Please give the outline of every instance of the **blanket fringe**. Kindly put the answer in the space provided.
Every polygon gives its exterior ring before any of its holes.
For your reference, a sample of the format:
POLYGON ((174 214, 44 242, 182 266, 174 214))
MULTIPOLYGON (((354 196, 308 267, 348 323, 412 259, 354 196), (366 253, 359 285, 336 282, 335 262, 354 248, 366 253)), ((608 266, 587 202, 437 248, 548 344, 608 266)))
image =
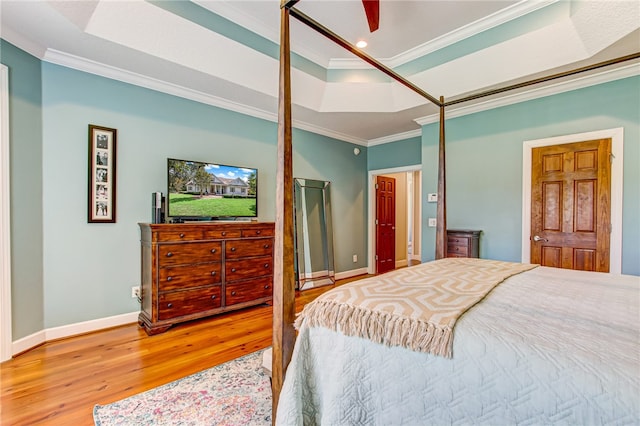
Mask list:
POLYGON ((295 322, 295 327, 299 330, 304 325, 310 327, 325 327, 350 336, 362 337, 387 346, 402 346, 415 351, 429 353, 448 358, 452 358, 452 344, 453 330, 448 327, 440 327, 427 322, 397 316, 389 313, 371 310, 344 304, 339 304, 326 300, 317 300, 306 306, 295 322))

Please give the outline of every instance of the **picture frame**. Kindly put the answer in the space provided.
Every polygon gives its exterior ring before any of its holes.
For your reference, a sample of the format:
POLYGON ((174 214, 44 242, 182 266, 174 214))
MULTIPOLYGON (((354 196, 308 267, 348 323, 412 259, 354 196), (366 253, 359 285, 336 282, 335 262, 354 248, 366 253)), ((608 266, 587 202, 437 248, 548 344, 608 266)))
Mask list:
POLYGON ((116 223, 116 159, 117 133, 116 129, 89 124, 88 167, 88 223, 116 223))

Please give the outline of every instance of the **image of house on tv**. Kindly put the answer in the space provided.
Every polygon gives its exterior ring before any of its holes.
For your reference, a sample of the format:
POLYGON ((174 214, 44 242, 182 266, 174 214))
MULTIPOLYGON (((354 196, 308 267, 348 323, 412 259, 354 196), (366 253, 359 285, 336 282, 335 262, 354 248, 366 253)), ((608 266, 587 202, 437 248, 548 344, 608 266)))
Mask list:
POLYGON ((186 183, 187 192, 192 193, 202 193, 208 195, 216 195, 240 197, 246 197, 250 195, 250 187, 248 183, 239 178, 234 178, 232 179, 219 177, 211 173, 208 173, 211 177, 210 181, 206 187, 201 188, 199 184, 192 180, 186 183))

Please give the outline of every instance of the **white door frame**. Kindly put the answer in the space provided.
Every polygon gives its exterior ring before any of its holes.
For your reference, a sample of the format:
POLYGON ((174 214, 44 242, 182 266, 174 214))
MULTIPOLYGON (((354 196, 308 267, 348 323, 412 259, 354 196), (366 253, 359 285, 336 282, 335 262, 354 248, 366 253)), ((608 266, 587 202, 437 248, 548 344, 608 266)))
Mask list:
MULTIPOLYGON (((375 220, 376 176, 383 175, 407 172, 422 171, 422 164, 407 166, 394 168, 371 170, 368 171, 368 192, 369 196, 368 211, 368 257, 367 274, 375 274, 376 265, 375 258, 375 229, 376 227, 375 220)), ((421 218, 421 208, 422 204, 421 199, 414 201, 420 206, 418 214, 421 218)), ((420 236, 421 234, 421 229, 414 229, 414 234, 420 236)), ((414 185, 421 185, 421 179, 418 183, 414 181, 414 185)), ((419 189, 416 193, 422 195, 419 189)), ((421 219, 416 223, 421 224, 421 219)))
POLYGON ((531 194, 531 165, 533 148, 599 139, 611 138, 612 142, 611 183, 611 220, 612 228, 610 236, 610 273, 621 274, 622 262, 622 214, 623 182, 623 143, 624 129, 622 127, 596 131, 525 141, 523 145, 523 181, 522 242, 521 262, 530 263, 531 194))
POLYGON ((0 362, 11 358, 12 354, 11 287, 11 269, 10 208, 10 168, 9 145, 9 128, 8 81, 9 77, 8 68, 0 63, 0 185, 0 313, 0 362))

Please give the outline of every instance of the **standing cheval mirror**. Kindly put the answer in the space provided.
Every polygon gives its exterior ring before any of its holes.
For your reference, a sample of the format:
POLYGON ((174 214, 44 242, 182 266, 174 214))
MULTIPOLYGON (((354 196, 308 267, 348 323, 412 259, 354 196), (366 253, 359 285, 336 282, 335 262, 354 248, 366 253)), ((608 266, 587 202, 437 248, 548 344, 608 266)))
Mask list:
POLYGON ((310 179, 294 178, 294 192, 295 212, 296 288, 302 290, 335 283, 335 279, 330 194, 330 182, 310 179))

